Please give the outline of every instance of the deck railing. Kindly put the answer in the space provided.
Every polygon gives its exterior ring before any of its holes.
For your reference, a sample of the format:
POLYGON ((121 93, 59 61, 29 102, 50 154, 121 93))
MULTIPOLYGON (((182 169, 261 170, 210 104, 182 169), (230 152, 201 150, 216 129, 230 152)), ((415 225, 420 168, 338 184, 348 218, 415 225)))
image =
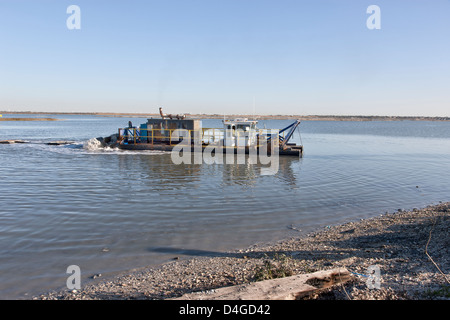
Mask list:
MULTIPOLYGON (((225 138, 229 130, 214 128, 203 128, 200 130, 187 130, 183 129, 185 133, 188 133, 186 137, 180 137, 178 129, 146 129, 133 127, 129 128, 119 128, 119 142, 125 144, 138 144, 143 143, 152 144, 159 144, 163 143, 172 146, 177 145, 186 138, 190 137, 192 144, 200 140, 202 145, 209 145, 218 143, 225 138)), ((239 130, 230 130, 230 131, 238 146, 242 146, 242 141, 246 147, 250 138, 250 145, 259 147, 268 142, 266 139, 258 138, 273 134, 270 129, 258 129, 256 130, 245 131, 239 130)), ((284 137, 284 133, 280 136, 284 137)))

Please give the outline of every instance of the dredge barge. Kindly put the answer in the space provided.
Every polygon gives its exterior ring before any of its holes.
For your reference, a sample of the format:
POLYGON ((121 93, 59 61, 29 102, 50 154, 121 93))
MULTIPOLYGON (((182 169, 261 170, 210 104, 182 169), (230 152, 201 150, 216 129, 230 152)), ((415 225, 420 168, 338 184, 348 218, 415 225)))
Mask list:
POLYGON ((232 120, 223 120, 223 128, 203 128, 201 119, 186 119, 186 115, 165 115, 160 107, 161 118, 155 119, 147 119, 147 122, 135 128, 130 121, 128 127, 118 129, 116 146, 121 149, 128 150, 155 150, 170 151, 182 143, 192 151, 202 151, 208 147, 212 147, 223 152, 242 153, 249 154, 253 150, 258 153, 263 151, 270 155, 278 151, 279 155, 302 157, 304 146, 289 142, 300 123, 299 119, 281 130, 273 129, 257 129, 257 121, 244 118, 240 118, 232 120))

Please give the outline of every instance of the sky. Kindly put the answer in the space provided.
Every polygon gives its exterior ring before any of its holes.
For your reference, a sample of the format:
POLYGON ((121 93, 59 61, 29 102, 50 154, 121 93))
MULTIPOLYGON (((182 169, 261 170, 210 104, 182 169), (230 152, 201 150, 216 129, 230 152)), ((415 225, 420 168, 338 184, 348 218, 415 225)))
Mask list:
POLYGON ((443 116, 450 116, 450 0, 369 0, 150 0, 110 1, 96 0, 0 0, 0 111, 156 113, 161 105, 166 113, 339 115, 443 116), (71 4, 80 7, 80 29, 69 29, 67 25, 74 17, 67 9, 71 4), (376 17, 366 9, 371 5, 379 6, 379 29, 368 29, 367 20, 376 17))

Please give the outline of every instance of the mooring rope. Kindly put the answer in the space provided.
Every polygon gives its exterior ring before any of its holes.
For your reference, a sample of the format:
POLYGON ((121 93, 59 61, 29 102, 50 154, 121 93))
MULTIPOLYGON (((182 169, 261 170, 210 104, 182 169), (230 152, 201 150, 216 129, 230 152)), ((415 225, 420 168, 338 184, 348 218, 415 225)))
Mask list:
POLYGON ((446 274, 443 272, 442 271, 429 254, 428 251, 428 246, 431 240, 432 231, 434 230, 435 225, 437 221, 437 217, 435 217, 433 225, 430 231, 429 236, 425 249, 425 253, 431 261, 439 271, 444 277, 447 283, 450 284, 450 283, 449 279, 448 279, 446 274))

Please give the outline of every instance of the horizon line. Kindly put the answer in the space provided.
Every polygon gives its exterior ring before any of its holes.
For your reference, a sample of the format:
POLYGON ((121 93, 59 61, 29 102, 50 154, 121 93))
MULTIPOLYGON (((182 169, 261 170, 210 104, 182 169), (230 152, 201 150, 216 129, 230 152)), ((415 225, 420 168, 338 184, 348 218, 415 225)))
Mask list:
MULTIPOLYGON (((295 117, 306 118, 377 118, 402 119, 431 119, 450 120, 450 116, 432 116, 410 115, 364 115, 350 114, 342 115, 332 114, 324 115, 302 114, 241 114, 233 113, 229 114, 207 113, 185 113, 185 115, 196 117, 203 116, 201 117, 207 116, 216 118, 220 118, 234 116, 253 118, 287 117, 291 118, 295 117)), ((121 116, 160 116, 160 113, 127 112, 94 112, 72 111, 61 111, 57 112, 47 111, 10 111, 2 110, 0 114, 50 114, 73 115, 98 115, 121 116)))

